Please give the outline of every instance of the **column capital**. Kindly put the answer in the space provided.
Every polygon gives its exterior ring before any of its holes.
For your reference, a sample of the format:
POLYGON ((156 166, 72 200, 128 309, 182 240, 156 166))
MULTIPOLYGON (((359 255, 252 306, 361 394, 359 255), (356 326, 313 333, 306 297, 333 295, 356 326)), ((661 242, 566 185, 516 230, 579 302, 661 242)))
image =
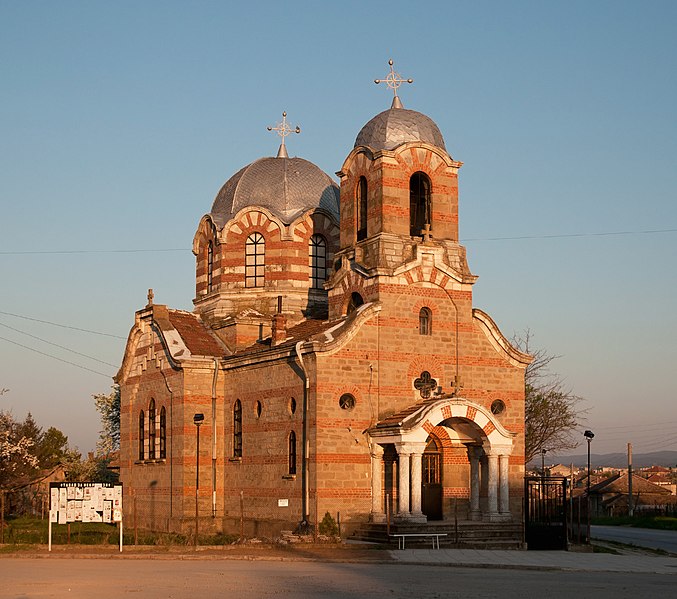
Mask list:
POLYGON ((481 456, 483 448, 481 446, 473 445, 468 445, 467 448, 467 453, 469 458, 472 459, 478 460, 481 456))
POLYGON ((383 456, 384 452, 384 447, 379 444, 374 442, 370 442, 370 453, 371 457, 375 458, 379 458, 383 456))
POLYGON ((394 444, 397 451, 398 455, 409 455, 413 452, 413 448, 415 444, 411 442, 397 442, 394 444))
POLYGON ((488 456, 495 456, 504 455, 508 456, 512 454, 513 445, 492 445, 488 443, 484 443, 482 446, 484 453, 488 456))

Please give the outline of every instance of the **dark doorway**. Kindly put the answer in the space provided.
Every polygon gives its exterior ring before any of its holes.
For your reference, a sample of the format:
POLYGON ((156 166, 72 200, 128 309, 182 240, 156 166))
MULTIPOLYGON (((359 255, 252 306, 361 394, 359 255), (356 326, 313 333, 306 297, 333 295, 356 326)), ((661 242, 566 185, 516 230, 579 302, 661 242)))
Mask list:
POLYGON ((430 437, 424 453, 422 457, 422 511, 426 515, 428 520, 442 520, 442 471, 441 448, 436 439, 430 437))

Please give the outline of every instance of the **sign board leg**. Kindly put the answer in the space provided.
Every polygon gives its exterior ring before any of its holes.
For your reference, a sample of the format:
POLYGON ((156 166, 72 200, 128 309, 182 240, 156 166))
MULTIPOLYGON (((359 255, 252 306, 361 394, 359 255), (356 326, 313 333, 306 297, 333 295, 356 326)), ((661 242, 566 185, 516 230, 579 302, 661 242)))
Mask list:
POLYGON ((52 520, 50 516, 49 520, 48 529, 48 551, 51 552, 52 542, 52 520))

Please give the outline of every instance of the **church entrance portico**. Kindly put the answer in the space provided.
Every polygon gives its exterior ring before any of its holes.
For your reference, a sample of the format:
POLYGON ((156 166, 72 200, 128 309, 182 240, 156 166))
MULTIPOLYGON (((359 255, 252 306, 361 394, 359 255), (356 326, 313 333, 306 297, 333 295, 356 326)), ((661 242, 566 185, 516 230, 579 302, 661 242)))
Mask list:
POLYGON ((372 522, 385 522, 386 502, 392 497, 392 514, 395 522, 415 524, 450 518, 449 509, 444 510, 446 495, 467 505, 467 520, 501 522, 513 520, 510 508, 509 459, 512 450, 512 436, 488 410, 468 400, 453 397, 428 400, 400 413, 384 419, 369 431, 372 462, 372 522), (451 469, 457 480, 453 485, 443 482, 445 468, 451 469), (465 466, 453 464, 459 455, 466 457, 465 466), (445 465, 445 455, 450 456, 449 465, 445 465), (444 435, 444 445, 439 441, 444 435))

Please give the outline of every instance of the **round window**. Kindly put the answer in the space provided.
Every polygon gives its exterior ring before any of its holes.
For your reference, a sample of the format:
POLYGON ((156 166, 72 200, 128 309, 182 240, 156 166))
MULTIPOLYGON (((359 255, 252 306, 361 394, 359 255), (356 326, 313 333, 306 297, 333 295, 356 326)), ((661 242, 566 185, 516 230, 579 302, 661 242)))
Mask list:
POLYGON ((498 399, 494 401, 493 401, 491 405, 491 411, 494 415, 498 415, 503 414, 506 408, 505 404, 502 400, 498 399))
POLYGON ((353 395, 349 394, 343 394, 339 399, 339 405, 341 409, 346 410, 351 410, 355 407, 356 401, 353 395))

